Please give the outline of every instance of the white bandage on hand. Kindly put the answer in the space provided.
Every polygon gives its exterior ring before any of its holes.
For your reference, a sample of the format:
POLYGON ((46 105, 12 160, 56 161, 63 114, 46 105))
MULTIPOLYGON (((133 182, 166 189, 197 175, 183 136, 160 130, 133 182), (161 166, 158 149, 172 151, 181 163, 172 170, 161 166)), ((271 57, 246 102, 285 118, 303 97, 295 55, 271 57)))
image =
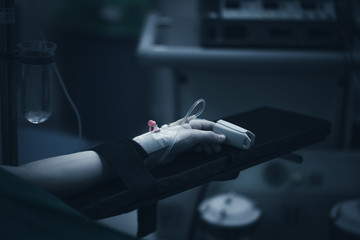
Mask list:
MULTIPOLYGON (((195 119, 184 125, 183 129, 178 129, 182 127, 180 125, 171 127, 167 126, 161 127, 159 132, 149 132, 136 137, 133 140, 143 147, 144 150, 149 154, 156 152, 169 146, 175 139, 175 143, 171 151, 171 155, 175 155, 187 150, 195 146, 195 145, 199 145, 197 149, 206 153, 219 152, 221 149, 221 145, 219 145, 225 141, 225 135, 217 134, 212 131, 215 123, 207 120, 195 119)), ((169 161, 165 161, 159 164, 167 163, 169 161)))
MULTIPOLYGON (((136 137, 133 140, 143 147, 144 150, 149 154, 150 154, 164 148, 169 146, 175 138, 177 133, 181 127, 182 126, 176 126, 172 127, 161 127, 159 132, 149 132, 136 137)), ((191 129, 185 128, 181 130, 180 131, 177 136, 176 142, 178 142, 190 136, 191 135, 190 130, 191 129)))

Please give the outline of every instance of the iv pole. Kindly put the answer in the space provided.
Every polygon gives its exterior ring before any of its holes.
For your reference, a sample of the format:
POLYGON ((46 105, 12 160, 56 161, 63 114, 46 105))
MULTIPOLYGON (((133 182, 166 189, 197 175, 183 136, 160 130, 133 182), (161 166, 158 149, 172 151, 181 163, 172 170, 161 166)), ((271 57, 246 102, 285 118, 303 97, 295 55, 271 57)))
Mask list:
POLYGON ((1 118, 1 130, 2 152, 2 163, 5 165, 10 165, 14 166, 18 165, 17 117, 17 107, 16 86, 17 88, 16 79, 16 65, 15 61, 16 55, 16 48, 15 44, 17 43, 16 38, 15 15, 15 4, 14 0, 0 0, 0 96, 1 118))

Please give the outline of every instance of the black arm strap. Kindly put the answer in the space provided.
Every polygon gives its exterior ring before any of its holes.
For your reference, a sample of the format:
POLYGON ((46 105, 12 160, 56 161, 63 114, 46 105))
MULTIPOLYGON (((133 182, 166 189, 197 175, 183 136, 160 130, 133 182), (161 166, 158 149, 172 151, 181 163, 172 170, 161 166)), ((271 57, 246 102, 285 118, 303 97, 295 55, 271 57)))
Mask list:
MULTIPOLYGON (((91 149, 98 153, 103 160, 107 161, 118 175, 127 189, 129 198, 134 202, 143 200, 155 195, 158 193, 158 187, 155 179, 144 165, 144 161, 148 156, 146 152, 136 142, 129 140, 112 140, 91 149)), ((155 231, 156 223, 156 204, 151 205, 138 209, 138 236, 141 237, 155 231)))

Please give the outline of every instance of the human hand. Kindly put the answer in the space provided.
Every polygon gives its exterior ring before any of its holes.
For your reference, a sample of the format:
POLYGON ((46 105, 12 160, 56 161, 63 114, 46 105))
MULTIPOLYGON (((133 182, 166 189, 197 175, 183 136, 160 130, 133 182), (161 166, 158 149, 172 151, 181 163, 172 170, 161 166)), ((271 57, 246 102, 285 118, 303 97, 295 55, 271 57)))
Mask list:
POLYGON ((133 140, 143 147, 147 153, 157 157, 157 160, 152 160, 156 162, 151 165, 165 164, 170 162, 178 154, 194 147, 194 150, 208 154, 220 152, 221 150, 221 144, 225 141, 226 137, 223 135, 217 134, 212 131, 215 123, 207 120, 195 119, 184 125, 182 130, 180 125, 171 127, 165 126, 161 127, 159 132, 151 133, 146 133, 136 137, 133 140), (175 138, 175 143, 168 157, 164 159, 160 162, 160 157, 169 145, 171 145, 175 138))

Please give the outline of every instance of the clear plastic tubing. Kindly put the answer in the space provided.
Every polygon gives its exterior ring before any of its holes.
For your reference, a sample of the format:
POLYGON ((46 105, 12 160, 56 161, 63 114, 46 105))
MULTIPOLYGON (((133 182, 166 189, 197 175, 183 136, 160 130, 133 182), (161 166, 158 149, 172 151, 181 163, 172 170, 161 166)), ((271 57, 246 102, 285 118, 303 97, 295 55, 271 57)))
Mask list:
POLYGON ((168 147, 167 149, 161 157, 160 160, 160 162, 164 160, 168 155, 172 149, 175 143, 180 132, 181 131, 184 129, 184 125, 187 121, 189 117, 197 106, 202 103, 203 104, 201 108, 195 115, 196 118, 200 116, 203 112, 206 106, 206 103, 204 99, 198 99, 190 108, 185 116, 182 121, 180 127, 176 133, 175 137, 172 142, 168 147))

